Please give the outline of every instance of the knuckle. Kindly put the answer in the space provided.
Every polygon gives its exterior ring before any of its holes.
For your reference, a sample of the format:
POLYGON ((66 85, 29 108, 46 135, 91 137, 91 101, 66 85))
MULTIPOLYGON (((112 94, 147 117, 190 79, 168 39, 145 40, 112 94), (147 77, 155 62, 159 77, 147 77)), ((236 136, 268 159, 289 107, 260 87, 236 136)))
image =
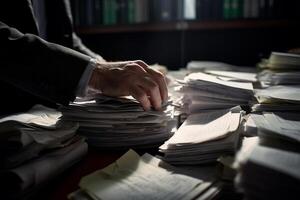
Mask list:
POLYGON ((146 94, 145 93, 141 93, 137 95, 137 99, 141 102, 145 102, 148 101, 148 98, 146 94))
POLYGON ((143 96, 147 95, 141 90, 136 89, 138 88, 132 87, 135 89, 132 89, 132 94, 136 97, 134 98, 140 99, 145 98, 143 96))
POLYGON ((149 82, 149 89, 152 91, 156 90, 157 88, 158 90, 158 84, 157 84, 154 82, 149 82))
POLYGON ((129 63, 131 64, 127 64, 125 67, 125 69, 136 71, 138 71, 142 68, 140 66, 134 63, 129 63))
POLYGON ((141 60, 137 60, 134 62, 138 64, 142 64, 146 65, 147 64, 143 61, 141 60))
POLYGON ((137 60, 134 62, 144 68, 148 68, 148 66, 144 61, 140 60, 137 60))
POLYGON ((164 79, 165 77, 163 73, 159 72, 157 72, 156 75, 156 77, 160 79, 164 79))

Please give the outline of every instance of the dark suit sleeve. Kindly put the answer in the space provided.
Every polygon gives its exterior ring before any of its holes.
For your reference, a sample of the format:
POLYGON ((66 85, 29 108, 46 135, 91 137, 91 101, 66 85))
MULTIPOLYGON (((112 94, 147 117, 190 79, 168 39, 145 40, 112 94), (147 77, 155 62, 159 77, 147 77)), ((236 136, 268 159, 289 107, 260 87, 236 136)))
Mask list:
MULTIPOLYGON (((69 0, 65 0, 63 1, 65 9, 64 10, 67 15, 67 17, 66 17, 68 22, 66 22, 66 23, 71 25, 72 29, 72 35, 73 49, 89 56, 95 58, 102 58, 100 55, 94 52, 84 45, 84 44, 81 39, 77 35, 74 31, 73 28, 74 27, 73 22, 73 17, 71 9, 70 1, 69 0)), ((51 0, 52 3, 55 3, 55 1, 51 0)), ((49 0, 48 3, 50 2, 49 0)))
POLYGON ((73 41, 74 49, 80 52, 90 56, 94 58, 101 57, 100 55, 95 53, 85 46, 75 32, 73 32, 72 37, 73 41))
POLYGON ((54 102, 62 104, 67 104, 74 99, 79 80, 89 62, 90 57, 65 47, 55 44, 47 42, 37 36, 30 34, 24 34, 13 28, 8 26, 0 21, 0 80, 15 87, 38 97, 54 102))

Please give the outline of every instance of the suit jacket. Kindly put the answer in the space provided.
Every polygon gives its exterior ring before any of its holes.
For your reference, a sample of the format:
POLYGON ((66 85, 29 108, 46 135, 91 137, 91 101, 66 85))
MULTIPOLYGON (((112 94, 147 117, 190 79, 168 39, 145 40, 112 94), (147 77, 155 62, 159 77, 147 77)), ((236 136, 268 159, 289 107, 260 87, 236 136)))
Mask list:
POLYGON ((37 103, 54 103, 67 104, 74 99, 77 86, 83 72, 88 64, 90 57, 95 55, 84 46, 73 31, 71 14, 68 0, 45 0, 47 21, 47 42, 36 35, 38 35, 37 23, 34 17, 31 0, 8 0, 0 2, 0 88, 1 92, 0 105, 0 114, 22 111, 37 103))

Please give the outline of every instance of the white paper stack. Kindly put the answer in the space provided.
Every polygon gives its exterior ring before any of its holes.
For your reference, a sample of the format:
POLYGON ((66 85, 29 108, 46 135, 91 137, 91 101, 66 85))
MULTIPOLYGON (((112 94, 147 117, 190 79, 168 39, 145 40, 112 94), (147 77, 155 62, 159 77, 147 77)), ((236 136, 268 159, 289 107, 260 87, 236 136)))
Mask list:
POLYGON ((289 53, 276 52, 272 52, 268 60, 267 60, 259 67, 263 68, 267 68, 277 70, 285 69, 290 70, 296 69, 294 70, 299 70, 300 65, 300 56, 299 54, 289 53))
POLYGON ((297 54, 287 53, 272 52, 269 59, 266 60, 258 65, 264 70, 258 74, 258 79, 264 86, 281 85, 300 85, 300 55, 297 54))
POLYGON ((224 154, 234 152, 236 146, 239 138, 239 130, 242 113, 240 106, 235 108, 224 110, 212 111, 204 113, 191 114, 170 139, 163 144, 159 149, 164 155, 163 160, 172 164, 183 165, 192 164, 192 165, 212 162, 216 161, 218 157, 224 154))
POLYGON ((79 184, 80 188, 80 191, 69 195, 69 199, 78 199, 79 195, 83 196, 84 195, 86 199, 92 199, 96 200, 105 199, 118 199, 123 200, 132 199, 148 199, 181 200, 196 199, 196 197, 200 199, 202 195, 206 195, 207 199, 215 194, 208 194, 209 188, 212 184, 212 183, 181 174, 178 169, 165 163, 159 159, 148 154, 144 154, 141 158, 135 151, 130 150, 118 160, 105 168, 94 172, 93 173, 82 178, 79 184))
POLYGON ((198 72, 206 70, 216 70, 229 71, 237 69, 238 67, 236 66, 221 62, 213 61, 191 61, 187 63, 187 67, 186 67, 188 71, 193 72, 198 72))
POLYGON ((295 149, 300 152, 299 144, 300 142, 300 113, 276 112, 275 113, 269 112, 265 112, 260 115, 258 114, 252 115, 252 119, 253 119, 257 127, 259 136, 262 144, 274 146, 281 148, 295 149))
POLYGON ((0 119, 0 150, 1 148, 0 157, 0 168, 12 168, 34 158, 38 157, 41 152, 48 149, 53 149, 66 146, 70 140, 74 137, 79 125, 73 122, 69 122, 61 123, 60 118, 62 114, 55 110, 40 105, 36 105, 28 112, 8 116, 0 119))
POLYGON ((258 130, 257 131, 257 126, 254 121, 253 118, 253 114, 251 113, 249 114, 248 115, 243 117, 243 124, 242 122, 243 128, 243 132, 242 132, 244 136, 248 137, 257 136, 258 130))
MULTIPOLYGON (((187 113, 195 113, 200 112, 204 110, 210 110, 230 108, 239 105, 248 105, 249 101, 251 101, 253 97, 253 87, 251 81, 248 82, 245 78, 238 79, 237 71, 230 75, 230 72, 225 74, 217 75, 206 74, 201 72, 197 73, 193 73, 185 77, 182 87, 179 89, 183 94, 183 106, 186 110, 187 113)), ((240 71, 240 76, 250 78, 253 76, 248 76, 241 72, 240 71)))
POLYGON ((63 116, 63 120, 78 122, 80 127, 78 133, 86 137, 89 144, 95 147, 115 149, 142 148, 148 148, 158 146, 170 137, 172 128, 176 126, 177 121, 172 116, 173 107, 169 105, 165 105, 161 111, 156 111, 152 110, 148 111, 144 111, 140 104, 134 99, 129 97, 117 98, 109 97, 101 95, 98 95, 89 99, 77 99, 67 107, 62 107, 63 116))
POLYGON ((258 80, 266 85, 270 86, 275 85, 299 85, 300 83, 300 71, 296 71, 288 72, 280 71, 264 70, 258 74, 258 80))
POLYGON ((243 137, 240 148, 239 149, 237 152, 233 163, 232 166, 235 170, 237 170, 243 165, 246 163, 255 147, 259 145, 259 137, 257 136, 253 136, 255 137, 243 137))
POLYGON ((80 160, 84 156, 87 151, 87 145, 81 136, 75 135, 79 124, 72 122, 64 122, 60 121, 61 113, 57 111, 40 105, 36 105, 28 112, 9 116, 0 119, 0 196, 4 199, 19 199, 32 193, 49 181, 80 160))
POLYGON ((214 75, 224 79, 225 80, 229 81, 246 82, 256 82, 257 80, 257 74, 255 70, 249 71, 251 70, 245 71, 243 71, 239 72, 238 70, 234 71, 230 71, 212 70, 205 70, 204 72, 207 74, 214 75))
POLYGON ((252 106, 252 111, 299 111, 300 109, 300 55, 288 53, 284 53, 272 52, 272 53, 269 59, 262 62, 259 66, 264 69, 263 71, 258 74, 258 79, 261 83, 263 89, 257 90, 255 91, 255 95, 259 103, 252 106))
POLYGON ((237 185, 243 192, 246 199, 299 199, 300 175, 300 154, 296 152, 290 151, 286 151, 279 149, 271 148, 258 145, 254 147, 244 164, 241 165, 238 170, 239 171, 237 181, 236 180, 237 185))
POLYGON ((276 86, 272 86, 264 89, 258 89, 254 91, 258 104, 253 105, 252 108, 253 111, 299 111, 300 109, 300 85, 280 85, 276 86))

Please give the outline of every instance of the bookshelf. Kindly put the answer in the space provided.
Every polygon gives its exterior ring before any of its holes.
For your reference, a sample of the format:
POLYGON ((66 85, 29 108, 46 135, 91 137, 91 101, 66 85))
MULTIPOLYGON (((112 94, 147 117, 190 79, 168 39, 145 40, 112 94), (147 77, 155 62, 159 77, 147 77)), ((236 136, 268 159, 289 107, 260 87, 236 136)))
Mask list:
POLYGON ((262 56, 268 56, 269 51, 282 51, 300 46, 300 14, 298 10, 300 6, 300 0, 283 1, 279 0, 83 0, 72 0, 75 30, 83 40, 85 44, 108 60, 121 60, 142 59, 150 64, 158 63, 166 65, 171 69, 177 69, 185 66, 189 60, 210 60, 226 62, 238 65, 253 65, 259 61, 262 56))
POLYGON ((249 29, 272 28, 298 28, 299 22, 291 20, 234 20, 230 21, 202 21, 204 22, 196 21, 169 22, 157 23, 145 23, 141 24, 121 25, 104 26, 104 25, 100 26, 90 27, 80 27, 75 30, 80 34, 102 34, 108 33, 141 32, 150 32, 173 31, 205 30, 232 29, 249 29))
POLYGON ((261 20, 267 26, 272 25, 281 24, 283 20, 300 19, 298 9, 300 5, 299 0, 290 0, 288 3, 281 0, 83 0, 71 0, 73 7, 74 23, 76 27, 92 28, 101 26, 103 30, 105 27, 110 31, 112 26, 122 27, 120 30, 128 30, 137 31, 144 29, 158 31, 163 30, 181 30, 191 27, 210 28, 226 27, 243 28, 248 25, 253 28, 253 24, 261 20))

